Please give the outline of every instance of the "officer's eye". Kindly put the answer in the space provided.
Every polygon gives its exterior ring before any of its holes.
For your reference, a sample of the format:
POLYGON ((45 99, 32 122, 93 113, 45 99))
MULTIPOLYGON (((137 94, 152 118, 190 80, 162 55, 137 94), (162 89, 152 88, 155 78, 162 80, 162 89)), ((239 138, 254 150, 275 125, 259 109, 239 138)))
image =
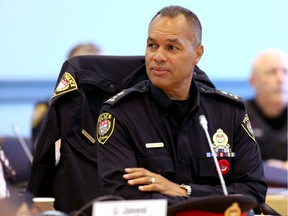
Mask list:
POLYGON ((148 42, 147 47, 151 48, 155 48, 156 46, 157 45, 153 43, 149 43, 148 42))
POLYGON ((178 50, 179 48, 173 45, 169 45, 168 48, 170 50, 178 50))

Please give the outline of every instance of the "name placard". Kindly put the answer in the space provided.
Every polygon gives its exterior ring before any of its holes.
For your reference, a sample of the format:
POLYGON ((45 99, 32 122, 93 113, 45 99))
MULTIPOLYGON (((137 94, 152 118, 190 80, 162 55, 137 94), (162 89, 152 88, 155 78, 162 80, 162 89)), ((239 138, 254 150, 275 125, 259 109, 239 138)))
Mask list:
POLYGON ((167 200, 163 199, 150 199, 148 200, 135 200, 113 201, 109 201, 95 202, 93 203, 92 216, 166 216, 167 214, 167 200))

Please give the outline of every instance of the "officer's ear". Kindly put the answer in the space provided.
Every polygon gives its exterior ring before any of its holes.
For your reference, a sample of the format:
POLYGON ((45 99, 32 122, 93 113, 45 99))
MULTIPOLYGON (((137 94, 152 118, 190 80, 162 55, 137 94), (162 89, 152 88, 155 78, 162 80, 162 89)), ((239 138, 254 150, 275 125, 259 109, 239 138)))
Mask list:
POLYGON ((196 65, 200 60, 204 52, 204 47, 203 45, 199 45, 194 48, 195 56, 193 62, 194 65, 196 65))

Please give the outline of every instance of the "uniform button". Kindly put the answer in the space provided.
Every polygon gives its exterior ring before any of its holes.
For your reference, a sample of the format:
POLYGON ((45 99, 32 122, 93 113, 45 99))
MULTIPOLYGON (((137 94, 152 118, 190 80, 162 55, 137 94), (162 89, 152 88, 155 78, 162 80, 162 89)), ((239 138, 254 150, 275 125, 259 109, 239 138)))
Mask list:
POLYGON ((110 88, 112 89, 116 86, 114 84, 110 84, 110 88))
POLYGON ((144 84, 142 87, 142 90, 145 90, 147 88, 144 84))
POLYGON ((203 91, 207 90, 205 88, 201 87, 201 90, 203 91))
POLYGON ((184 157, 183 159, 182 157, 180 160, 180 163, 184 163, 185 161, 184 157))

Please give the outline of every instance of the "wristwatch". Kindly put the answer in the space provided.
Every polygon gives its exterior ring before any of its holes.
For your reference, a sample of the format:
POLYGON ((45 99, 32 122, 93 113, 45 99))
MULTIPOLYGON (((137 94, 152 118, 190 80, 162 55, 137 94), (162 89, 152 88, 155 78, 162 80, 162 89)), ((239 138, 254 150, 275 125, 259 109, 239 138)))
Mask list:
POLYGON ((186 190, 187 194, 187 196, 190 196, 192 192, 192 189, 190 185, 181 184, 180 187, 186 190))

